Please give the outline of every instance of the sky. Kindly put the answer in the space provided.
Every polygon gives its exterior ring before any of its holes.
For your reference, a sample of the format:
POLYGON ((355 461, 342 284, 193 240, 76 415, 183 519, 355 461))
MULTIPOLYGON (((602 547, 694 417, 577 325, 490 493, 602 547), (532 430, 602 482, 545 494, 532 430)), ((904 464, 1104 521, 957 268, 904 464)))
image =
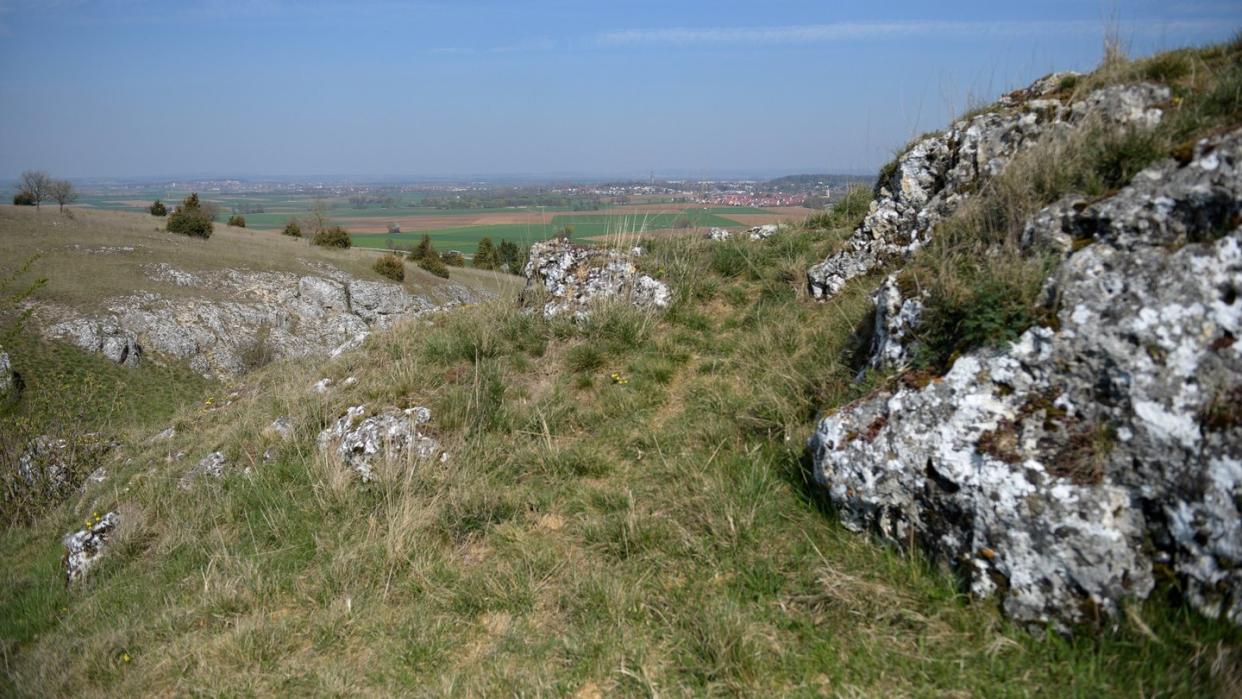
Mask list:
POLYGON ((189 176, 648 176, 774 175, 805 172, 871 174, 913 135, 944 126, 953 116, 1054 70, 1088 70, 1100 61, 1106 32, 1116 33, 1131 56, 1228 39, 1242 27, 1242 2, 1085 0, 848 2, 797 0, 682 2, 675 0, 384 1, 202 0, 0 0, 0 178, 38 168, 66 178, 189 176))

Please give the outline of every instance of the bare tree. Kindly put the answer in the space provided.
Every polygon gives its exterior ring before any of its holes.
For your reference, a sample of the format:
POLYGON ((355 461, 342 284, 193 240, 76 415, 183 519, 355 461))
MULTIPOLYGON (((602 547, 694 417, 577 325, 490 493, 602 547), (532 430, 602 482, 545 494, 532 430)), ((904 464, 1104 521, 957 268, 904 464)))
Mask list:
POLYGON ((67 180, 51 180, 48 186, 48 195, 59 204, 60 210, 62 213, 66 204, 70 204, 77 200, 78 194, 72 183, 67 180))
POLYGON ((39 209, 42 201, 49 195, 49 187, 52 182, 52 178, 45 171, 29 170, 21 173, 19 184, 20 191, 28 195, 39 209))

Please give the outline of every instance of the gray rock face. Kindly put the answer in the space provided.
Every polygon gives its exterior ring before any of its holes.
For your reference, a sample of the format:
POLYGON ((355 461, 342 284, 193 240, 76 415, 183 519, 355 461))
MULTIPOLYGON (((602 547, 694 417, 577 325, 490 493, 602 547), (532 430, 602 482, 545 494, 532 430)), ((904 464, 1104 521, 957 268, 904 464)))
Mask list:
POLYGON ((377 459, 406 456, 422 460, 433 458, 440 449, 438 442, 418 431, 417 427, 430 421, 430 411, 422 406, 403 410, 389 409, 368 418, 365 404, 352 407, 332 425, 319 434, 318 443, 321 452, 334 454, 345 465, 358 473, 364 483, 375 479, 374 463, 377 459))
POLYGON ((874 295, 875 313, 874 330, 869 367, 887 370, 899 370, 906 367, 911 359, 914 347, 913 336, 922 315, 923 305, 922 297, 905 297, 899 288, 896 275, 889 275, 874 295))
POLYGON ((665 284, 646 275, 639 274, 630 257, 614 250, 584 247, 562 240, 552 240, 533 244, 525 271, 528 292, 542 288, 550 298, 543 307, 545 318, 568 313, 580 318, 589 314, 592 305, 608 299, 619 299, 640 307, 666 307, 670 300, 670 292, 665 284))
MULTIPOLYGON (((356 280, 337 272, 324 272, 335 276, 296 275, 287 273, 224 271, 192 274, 165 264, 147 266, 147 274, 155 281, 180 287, 200 287, 226 299, 167 297, 151 291, 105 301, 103 313, 86 317, 70 309, 40 306, 36 311, 49 337, 60 338, 128 366, 135 366, 145 349, 173 359, 187 359, 194 370, 207 377, 227 377, 246 371, 245 357, 263 343, 279 358, 338 354, 358 346, 373 330, 391 326, 396 320, 440 308, 424 297, 410 295, 400 285, 356 280)), ((466 289, 465 296, 474 301, 474 295, 466 289)))
POLYGON ((722 228, 714 227, 709 229, 707 236, 708 239, 714 241, 720 241, 727 240, 731 237, 731 233, 728 229, 722 228))
POLYGON ((183 489, 190 489, 197 480, 206 477, 219 478, 223 476, 225 467, 228 463, 228 458, 222 453, 217 451, 209 454, 202 459, 184 475, 178 485, 183 489))
POLYGON ((747 234, 750 240, 756 241, 761 240, 765 240, 778 232, 779 228, 778 224, 764 224, 766 225, 756 226, 748 229, 747 234))
POLYGON ((1058 329, 1034 328, 1006 349, 977 352, 960 357, 946 376, 925 386, 881 391, 822 420, 810 442, 816 480, 826 488, 848 527, 873 530, 902 545, 913 541, 957 566, 977 596, 999 595, 1004 610, 1017 621, 1062 627, 1114 618, 1124 599, 1145 597, 1153 587, 1155 565, 1178 575, 1191 602, 1204 613, 1242 623, 1242 350, 1235 340, 1242 331, 1242 228, 1242 130, 1199 143, 1192 161, 1184 165, 1170 161, 1151 167, 1115 196, 1093 204, 1059 202, 1033 218, 1027 228, 1028 244, 1057 244, 1066 236, 1094 241, 1067 256, 1049 284, 1049 295, 1059 300, 1058 329))
POLYGON ((270 424, 263 432, 263 436, 269 439, 283 441, 287 441, 292 439, 294 435, 294 429, 291 420, 287 417, 279 417, 270 424))
POLYGON ((105 551, 109 539, 121 521, 117 512, 109 512, 101 517, 91 520, 89 524, 79 531, 67 535, 61 540, 66 549, 65 562, 67 583, 72 584, 87 574, 98 562, 105 551))
POLYGON ((994 110, 957 122, 948 130, 923 137, 899 157, 891 171, 880 176, 869 213, 847 243, 847 248, 808 270, 808 286, 814 298, 823 299, 836 295, 847 281, 884 265, 887 261, 904 258, 927 243, 937 223, 955 211, 983 182, 1004 170, 1017 153, 1050 134, 1062 134, 1081 125, 1099 120, 1128 128, 1149 128, 1159 123, 1163 112, 1157 106, 1171 97, 1166 87, 1147 84, 1112 86, 1094 92, 1074 104, 1064 105, 1056 95, 1060 79, 1051 75, 1028 88, 1003 97, 994 110))
POLYGON ((0 348, 0 401, 5 400, 16 392, 16 382, 12 366, 9 355, 0 348))
POLYGON ((25 482, 47 497, 61 498, 79 485, 88 469, 94 469, 97 462, 118 445, 105 439, 99 433, 86 433, 72 440, 44 435, 40 435, 31 440, 18 459, 17 472, 25 482))

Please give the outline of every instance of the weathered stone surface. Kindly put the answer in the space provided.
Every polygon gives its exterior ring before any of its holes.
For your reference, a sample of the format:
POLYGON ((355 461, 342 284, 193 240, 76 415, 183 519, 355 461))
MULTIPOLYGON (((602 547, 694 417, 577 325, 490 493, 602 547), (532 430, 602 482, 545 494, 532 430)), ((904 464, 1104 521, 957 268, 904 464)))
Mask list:
POLYGON ((847 526, 872 529, 902 545, 914 541, 959 567, 974 594, 1001 596, 1003 609, 1018 621, 1062 627, 1114 617, 1125 599, 1145 597, 1153 587, 1154 565, 1177 574, 1190 601, 1204 613, 1242 623, 1242 350, 1235 340, 1242 331, 1242 229, 1236 228, 1242 211, 1242 130, 1200 143, 1188 165, 1167 161, 1142 172, 1121 193, 1094 204, 1064 200, 1033 218, 1024 237, 1032 245, 1092 240, 1067 256, 1048 286, 1059 303, 1058 329, 1034 328, 1006 349, 974 352, 958 359, 946 376, 925 386, 883 390, 822 420, 810 442, 816 480, 827 488, 847 526))
POLYGON ((323 378, 318 381, 312 386, 312 390, 316 393, 320 394, 324 394, 328 392, 334 383, 334 381, 330 378, 323 378))
POLYGON ((272 422, 263 432, 264 437, 271 440, 287 441, 293 438, 294 434, 294 430, 290 418, 286 417, 279 417, 272 422))
POLYGON ((109 512, 101 517, 91 519, 83 529, 66 535, 62 541, 66 551, 65 559, 66 581, 71 584, 85 576, 98 562, 104 553, 108 542, 120 522, 120 515, 115 512, 109 512))
POLYGON ((765 240, 778 232, 779 228, 778 224, 767 224, 753 227, 747 230, 747 234, 750 240, 756 241, 761 240, 765 240))
POLYGON ((549 298, 543 309, 544 316, 549 317, 567 313, 579 318, 588 315, 592 305, 608 299, 618 299, 640 307, 666 307, 670 300, 670 293, 666 285, 646 275, 639 274, 630 257, 614 250, 580 246, 565 240, 552 240, 533 244, 525 271, 528 293, 538 289, 544 290, 549 298))
POLYGON ((731 233, 728 229, 722 228, 714 227, 709 229, 707 236, 708 239, 714 241, 720 241, 727 240, 731 237, 731 233))
POLYGON ((814 298, 823 299, 836 295, 848 280, 907 256, 927 243, 936 225, 960 206, 986 180, 1002 172, 1021 150, 1051 133, 1062 133, 1086 123, 1101 121, 1128 128, 1149 128, 1159 123, 1163 111, 1158 107, 1171 97, 1168 88, 1150 84, 1132 84, 1102 88, 1069 105, 1061 103, 1058 93, 1060 80, 1050 76, 1025 89, 1006 96, 989 111, 958 122, 949 129, 920 139, 898 157, 892 168, 879 177, 870 211, 843 250, 808 270, 808 286, 814 298))
POLYGON ((197 480, 206 477, 219 478, 223 476, 225 466, 229 463, 227 458, 222 452, 216 451, 207 455, 185 474, 179 483, 180 488, 187 489, 192 487, 197 480))
POLYGON ((374 330, 389 327, 398 319, 478 299, 474 292, 446 284, 442 290, 454 298, 439 306, 426 298, 409 294, 401 285, 357 280, 330 268, 323 271, 324 276, 226 270, 193 274, 164 263, 144 267, 151 280, 176 286, 204 288, 204 297, 168 296, 149 291, 104 301, 102 311, 88 316, 71 309, 46 305, 35 307, 45 335, 65 340, 128 366, 135 366, 145 350, 170 358, 188 360, 193 369, 207 377, 224 378, 247 370, 243 357, 261 341, 279 358, 336 355, 356 347, 374 330))
POLYGON ((913 337, 923 311, 923 300, 921 296, 905 297, 900 290, 896 275, 889 275, 874 295, 875 317, 871 352, 868 365, 873 368, 888 370, 899 370, 906 367, 911 359, 914 348, 913 337))
POLYGON ((32 439, 18 459, 17 472, 25 482, 47 497, 62 497, 80 484, 85 473, 95 468, 100 459, 118 445, 97 433, 85 433, 71 439, 40 435, 32 439))
POLYGON ((17 392, 16 380, 9 355, 0 348, 0 402, 5 400, 17 392))
POLYGON ((332 425, 321 432, 317 443, 322 452, 335 454, 344 465, 358 473, 364 483, 375 479, 374 463, 381 458, 411 457, 418 459, 430 459, 440 451, 438 441, 418 431, 417 427, 430 421, 430 411, 423 407, 410 408, 403 411, 391 408, 368 418, 365 404, 352 407, 332 425))

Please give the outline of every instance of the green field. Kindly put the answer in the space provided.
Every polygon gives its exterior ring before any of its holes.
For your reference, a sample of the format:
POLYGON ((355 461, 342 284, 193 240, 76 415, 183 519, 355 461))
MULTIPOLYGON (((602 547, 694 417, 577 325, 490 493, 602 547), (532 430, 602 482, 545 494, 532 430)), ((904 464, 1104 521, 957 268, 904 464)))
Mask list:
POLYGON ((423 231, 414 231, 397 234, 353 234, 354 245, 358 247, 380 249, 395 247, 407 248, 416 245, 424 234, 429 235, 440 250, 456 249, 470 255, 483 237, 491 237, 494 242, 506 239, 525 244, 550 238, 566 225, 573 225, 573 236, 578 239, 624 233, 629 234, 672 228, 684 214, 695 227, 739 227, 738 222, 699 210, 689 209, 683 214, 668 213, 625 215, 594 214, 590 215, 555 215, 549 223, 535 224, 492 224, 461 226, 423 231))

